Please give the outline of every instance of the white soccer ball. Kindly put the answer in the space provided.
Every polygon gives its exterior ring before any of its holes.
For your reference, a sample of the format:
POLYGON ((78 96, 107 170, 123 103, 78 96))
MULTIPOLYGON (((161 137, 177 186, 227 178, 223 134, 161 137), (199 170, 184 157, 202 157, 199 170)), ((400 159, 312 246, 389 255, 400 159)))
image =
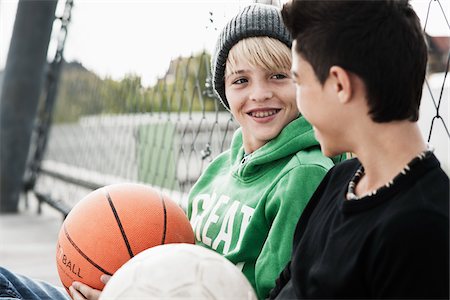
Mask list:
POLYGON ((168 244, 150 248, 140 253, 119 268, 107 284, 100 296, 100 300, 146 299, 257 299, 254 290, 242 272, 233 264, 218 253, 200 246, 188 244, 168 244))

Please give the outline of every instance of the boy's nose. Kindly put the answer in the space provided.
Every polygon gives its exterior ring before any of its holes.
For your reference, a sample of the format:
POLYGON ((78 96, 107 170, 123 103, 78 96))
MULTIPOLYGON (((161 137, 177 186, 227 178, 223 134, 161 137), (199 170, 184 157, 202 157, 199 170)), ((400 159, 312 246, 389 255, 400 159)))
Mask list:
POLYGON ((262 85, 255 85, 250 95, 250 100, 255 101, 264 101, 272 98, 273 96, 273 92, 269 89, 266 87, 262 85))

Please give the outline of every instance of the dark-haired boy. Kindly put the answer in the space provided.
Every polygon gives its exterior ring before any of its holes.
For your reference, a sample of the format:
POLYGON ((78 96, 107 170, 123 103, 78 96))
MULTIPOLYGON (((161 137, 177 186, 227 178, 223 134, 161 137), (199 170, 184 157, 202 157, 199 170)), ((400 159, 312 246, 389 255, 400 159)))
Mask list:
POLYGON ((449 298, 449 178, 442 170, 430 147, 424 141, 416 124, 427 62, 427 51, 418 17, 406 0, 348 1, 322 1, 296 0, 286 4, 282 11, 283 19, 294 38, 292 74, 297 84, 297 104, 301 112, 313 126, 324 153, 329 157, 344 152, 354 152, 357 157, 333 168, 322 181, 302 215, 295 231, 292 259, 280 276, 270 297, 279 299, 332 298, 449 298))

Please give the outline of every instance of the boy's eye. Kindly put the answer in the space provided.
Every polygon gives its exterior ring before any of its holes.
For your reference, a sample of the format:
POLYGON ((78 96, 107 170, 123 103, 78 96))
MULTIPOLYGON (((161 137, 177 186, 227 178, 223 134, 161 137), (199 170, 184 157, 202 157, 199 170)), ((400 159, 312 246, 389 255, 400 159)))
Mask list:
POLYGON ((248 82, 248 80, 244 78, 240 78, 238 79, 234 81, 233 80, 233 84, 242 84, 248 82))
POLYGON ((287 75, 283 74, 276 74, 272 76, 272 78, 277 79, 284 79, 288 77, 287 75))

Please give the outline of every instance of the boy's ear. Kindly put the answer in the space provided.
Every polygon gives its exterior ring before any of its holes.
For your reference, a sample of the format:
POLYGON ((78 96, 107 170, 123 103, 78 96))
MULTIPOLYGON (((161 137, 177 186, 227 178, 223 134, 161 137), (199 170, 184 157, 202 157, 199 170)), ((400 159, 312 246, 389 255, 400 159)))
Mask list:
POLYGON ((341 103, 346 103, 352 98, 353 94, 353 89, 352 82, 350 77, 350 73, 344 69, 338 66, 331 66, 329 73, 329 79, 331 79, 331 83, 341 103))

